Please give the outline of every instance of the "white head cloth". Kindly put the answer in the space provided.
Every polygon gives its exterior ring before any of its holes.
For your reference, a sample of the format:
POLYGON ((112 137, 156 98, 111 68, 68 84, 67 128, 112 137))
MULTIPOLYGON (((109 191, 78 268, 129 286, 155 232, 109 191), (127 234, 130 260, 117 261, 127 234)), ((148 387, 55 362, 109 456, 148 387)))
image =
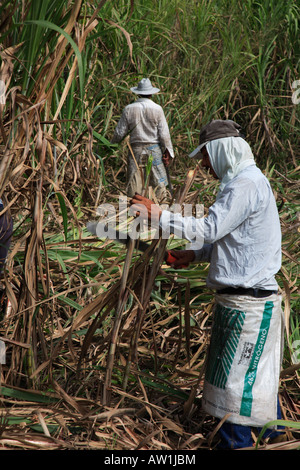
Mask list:
POLYGON ((208 152, 211 164, 220 181, 219 193, 224 189, 225 185, 241 172, 244 169, 248 166, 255 164, 254 157, 249 144, 241 137, 224 137, 226 138, 217 139, 206 143, 206 148, 208 152))

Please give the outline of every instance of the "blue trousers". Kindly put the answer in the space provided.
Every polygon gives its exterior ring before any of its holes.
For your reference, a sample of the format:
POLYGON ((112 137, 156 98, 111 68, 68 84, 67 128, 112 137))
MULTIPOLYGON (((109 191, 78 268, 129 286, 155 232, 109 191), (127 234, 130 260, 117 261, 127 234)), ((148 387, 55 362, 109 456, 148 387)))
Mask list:
MULTIPOLYGON (((228 422, 225 422, 221 427, 218 432, 218 436, 221 440, 217 446, 217 449, 224 449, 230 450, 247 447, 252 447, 254 443, 251 434, 251 426, 246 426, 240 425, 228 422)), ((263 438, 274 438, 281 434, 280 431, 269 429, 264 434, 263 438)), ((278 400, 277 413, 277 418, 282 419, 281 411, 280 406, 278 400)), ((284 429, 284 426, 278 426, 277 429, 284 429)), ((257 428, 258 432, 260 432, 262 428, 257 428)))

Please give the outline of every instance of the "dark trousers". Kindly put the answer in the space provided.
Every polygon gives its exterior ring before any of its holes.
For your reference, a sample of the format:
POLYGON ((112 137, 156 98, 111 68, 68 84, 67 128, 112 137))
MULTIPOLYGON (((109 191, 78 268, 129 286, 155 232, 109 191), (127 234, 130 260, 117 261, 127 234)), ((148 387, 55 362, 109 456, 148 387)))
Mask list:
MULTIPOLYGON (((249 447, 253 447, 254 442, 251 435, 251 426, 246 426, 240 425, 228 422, 225 422, 221 427, 218 432, 218 436, 221 440, 217 446, 217 449, 228 449, 226 450, 235 449, 249 447)), ((274 438, 281 434, 281 432, 276 430, 268 429, 264 434, 263 438, 274 438)), ((281 411, 280 406, 278 400, 277 411, 277 418, 282 419, 281 411)), ((256 428, 259 434, 262 428, 256 428)), ((278 429, 285 429, 281 426, 278 426, 278 429)))

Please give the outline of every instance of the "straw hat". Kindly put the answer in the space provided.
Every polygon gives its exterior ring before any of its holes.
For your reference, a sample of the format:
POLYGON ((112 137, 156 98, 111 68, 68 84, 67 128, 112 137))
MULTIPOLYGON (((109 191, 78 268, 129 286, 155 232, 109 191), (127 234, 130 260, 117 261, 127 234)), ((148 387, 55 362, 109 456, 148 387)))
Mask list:
POLYGON ((160 91, 159 89, 152 86, 151 82, 148 78, 144 78, 138 83, 137 87, 132 87, 131 90, 132 92, 137 94, 140 95, 151 95, 159 92, 160 91))

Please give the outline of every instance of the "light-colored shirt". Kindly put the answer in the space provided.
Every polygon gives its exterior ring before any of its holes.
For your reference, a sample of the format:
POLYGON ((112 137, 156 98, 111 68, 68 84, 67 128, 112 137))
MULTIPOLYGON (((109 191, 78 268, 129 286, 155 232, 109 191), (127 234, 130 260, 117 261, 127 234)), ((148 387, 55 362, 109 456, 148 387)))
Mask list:
POLYGON ((126 106, 117 125, 112 139, 112 143, 119 143, 126 135, 130 134, 130 145, 147 145, 159 144, 163 153, 168 148, 171 157, 174 158, 174 153, 170 135, 169 129, 162 107, 148 98, 138 98, 136 101, 126 106))
POLYGON ((219 195, 216 201, 209 209, 208 216, 198 219, 191 217, 184 217, 180 214, 173 214, 168 211, 163 211, 160 220, 161 229, 166 232, 181 233, 183 238, 195 243, 195 232, 198 244, 202 239, 202 248, 195 250, 196 257, 195 261, 206 261, 210 263, 207 281, 207 286, 216 290, 229 287, 259 288, 269 290, 277 290, 278 286, 275 277, 281 266, 281 232, 279 216, 274 196, 268 180, 257 167, 253 164, 242 171, 226 185, 219 195))

